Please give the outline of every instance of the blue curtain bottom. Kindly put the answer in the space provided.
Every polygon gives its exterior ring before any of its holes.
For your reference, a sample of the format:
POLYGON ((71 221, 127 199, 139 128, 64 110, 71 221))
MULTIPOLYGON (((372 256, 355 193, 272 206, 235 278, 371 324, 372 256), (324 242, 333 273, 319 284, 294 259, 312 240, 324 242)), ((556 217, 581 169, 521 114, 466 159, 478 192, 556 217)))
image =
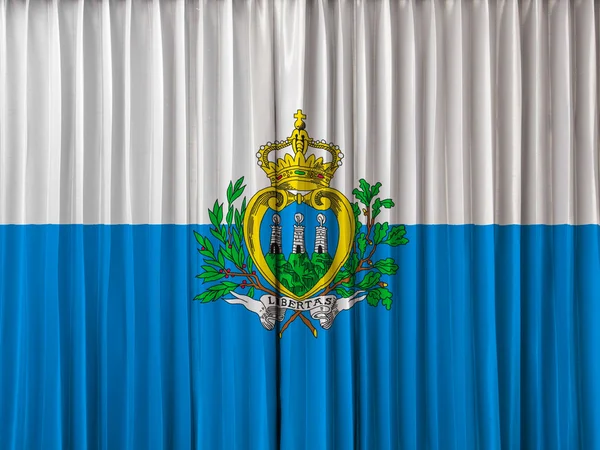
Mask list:
POLYGON ((393 258, 401 269, 386 280, 393 294, 391 310, 363 302, 339 314, 330 330, 318 329, 317 339, 300 320, 293 322, 280 339, 276 331, 266 331, 254 313, 221 300, 205 304, 191 300, 204 289, 197 275, 203 263, 192 231, 209 235, 208 226, 146 225, 0 225, 0 449, 115 449, 120 448, 175 449, 398 449, 600 448, 600 253, 599 226, 472 226, 428 225, 406 226, 409 244, 380 251, 376 258, 393 258))

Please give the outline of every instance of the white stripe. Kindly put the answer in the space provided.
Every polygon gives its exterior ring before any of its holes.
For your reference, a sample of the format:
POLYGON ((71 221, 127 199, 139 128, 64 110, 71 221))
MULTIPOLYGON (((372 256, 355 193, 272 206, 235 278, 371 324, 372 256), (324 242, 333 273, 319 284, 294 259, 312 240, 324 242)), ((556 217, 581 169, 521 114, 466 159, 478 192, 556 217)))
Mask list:
MULTIPOLYGON (((7 138, 7 124, 8 120, 7 101, 8 90, 7 75, 7 41, 6 33, 0 32, 0 186, 3 187, 8 184, 4 181, 8 175, 7 173, 7 155, 8 151, 7 138)), ((5 0, 0 0, 0 30, 7 30, 6 11, 7 5, 5 0)), ((0 217, 5 217, 6 214, 5 209, 8 205, 8 195, 6 189, 0 189, 0 217)))
POLYGON ((0 223, 208 223, 207 210, 217 198, 223 202, 228 182, 244 175, 248 196, 269 184, 254 158, 261 144, 289 137, 297 108, 305 111, 308 132, 315 138, 336 142, 346 155, 332 185, 350 197, 360 178, 383 183, 381 195, 393 198, 397 206, 381 216, 395 223, 595 224, 600 223, 598 147, 598 39, 600 27, 593 0, 570 2, 522 1, 338 1, 170 1, 80 2, 0 2, 0 223))

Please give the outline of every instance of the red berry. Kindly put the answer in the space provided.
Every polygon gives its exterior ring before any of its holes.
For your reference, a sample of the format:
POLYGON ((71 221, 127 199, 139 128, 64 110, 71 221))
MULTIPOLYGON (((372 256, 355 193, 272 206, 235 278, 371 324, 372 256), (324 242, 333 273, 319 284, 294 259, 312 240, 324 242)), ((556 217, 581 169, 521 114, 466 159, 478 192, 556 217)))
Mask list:
POLYGON ((245 289, 246 287, 245 283, 244 285, 243 283, 241 286, 242 289, 245 289))
POLYGON ((243 263, 242 268, 246 268, 247 267, 245 263, 244 265, 243 263))
POLYGON ((223 273, 224 271, 225 270, 221 269, 220 268, 219 273, 223 273))
POLYGON ((225 278, 229 278, 229 275, 225 275, 225 278))
POLYGON ((202 252, 203 251, 206 250, 205 247, 201 247, 202 252))
POLYGON ((231 249, 232 247, 231 243, 228 247, 229 248, 231 249))
POLYGON ((230 273, 230 269, 225 270, 228 272, 226 273, 230 273))
POLYGON ((255 275, 256 275, 256 271, 253 271, 252 274, 255 275))

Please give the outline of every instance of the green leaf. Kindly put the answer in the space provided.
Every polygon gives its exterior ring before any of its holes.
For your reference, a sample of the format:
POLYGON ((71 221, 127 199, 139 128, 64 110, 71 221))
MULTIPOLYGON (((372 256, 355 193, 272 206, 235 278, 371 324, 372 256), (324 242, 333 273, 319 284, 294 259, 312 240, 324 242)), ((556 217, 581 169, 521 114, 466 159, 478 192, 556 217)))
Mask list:
POLYGON ((359 258, 357 254, 353 253, 346 263, 344 267, 350 274, 354 274, 355 273, 359 263, 359 258))
POLYGON ((398 271, 399 267, 391 257, 375 262, 374 267, 376 268, 386 275, 394 275, 398 271))
POLYGON ((377 217, 379 215, 381 208, 381 202, 379 198, 377 198, 373 204, 372 208, 372 212, 371 216, 373 219, 377 217))
POLYGON ((208 264, 212 265, 218 268, 224 268, 224 265, 217 261, 213 259, 205 259, 204 262, 208 264))
POLYGON ((391 246, 406 245, 409 241, 403 236, 406 234, 405 225, 400 225, 396 226, 393 226, 390 231, 386 240, 381 243, 387 244, 391 246))
POLYGON ((218 223, 221 224, 223 219, 223 204, 219 204, 221 205, 218 205, 218 209, 216 214, 217 216, 218 223))
POLYGON ((223 204, 219 205, 218 200, 215 200, 215 202, 212 210, 213 211, 209 210, 209 217, 214 227, 218 229, 223 219, 223 204))
POLYGON ((198 248, 198 252, 205 257, 207 257, 209 258, 213 256, 212 254, 207 251, 209 250, 202 250, 202 248, 198 248))
POLYGON ((253 261, 251 257, 249 256, 248 256, 246 264, 247 264, 247 266, 246 268, 249 273, 252 273, 253 269, 253 261))
POLYGON ((369 305, 374 307, 378 306, 379 302, 381 299, 380 293, 375 290, 368 292, 366 300, 369 305))
POLYGON ((377 290, 380 294, 382 299, 390 299, 392 298, 392 294, 390 290, 388 288, 382 287, 378 287, 373 290, 377 290))
POLYGON ((220 289, 228 291, 227 292, 227 293, 234 289, 234 288, 238 286, 238 284, 233 282, 227 281, 225 281, 217 285, 215 285, 209 288, 209 290, 216 290, 220 289))
POLYGON ((241 213, 242 219, 242 221, 245 215, 247 205, 246 202, 246 198, 245 196, 242 202, 240 213, 241 213))
POLYGON ((358 287, 363 290, 365 290, 369 289, 374 286, 378 283, 381 276, 381 274, 373 271, 374 272, 368 272, 366 276, 358 283, 358 287))
POLYGON ((235 191, 234 192, 231 199, 231 202, 233 202, 238 198, 240 197, 244 190, 245 186, 235 191))
POLYGON ((219 264, 221 268, 224 268, 225 264, 224 256, 223 253, 223 249, 221 248, 218 253, 217 257, 219 264))
POLYGON ((336 287, 336 292, 341 296, 347 298, 347 297, 351 297, 354 293, 354 291, 340 287, 338 287, 337 289, 336 287))
POLYGON ((238 198, 240 197, 246 187, 242 185, 244 178, 244 177, 239 178, 236 182, 234 187, 231 181, 230 183, 227 191, 227 195, 228 203, 231 204, 238 198))
POLYGON ((217 271, 214 267, 207 265, 202 265, 201 268, 207 272, 217 272, 217 271))
POLYGON ((360 232, 362 224, 361 223, 359 219, 361 214, 361 211, 358 203, 356 202, 357 203, 352 203, 352 205, 355 221, 355 236, 360 232))
POLYGON ((241 234, 242 233, 237 230, 234 230, 233 233, 234 243, 236 247, 240 248, 241 246, 242 239, 241 234))
POLYGON ((394 202, 390 199, 380 200, 378 197, 373 204, 372 211, 372 217, 374 218, 378 216, 382 207, 388 208, 388 209, 394 206, 394 202))
POLYGON ((244 189, 245 187, 245 186, 242 188, 243 181, 244 181, 244 177, 243 176, 237 180, 234 187, 234 191, 236 191, 240 189, 240 188, 244 189))
POLYGON ((370 194, 371 190, 371 187, 369 183, 364 179, 360 179, 359 182, 359 186, 361 190, 365 195, 365 197, 370 203, 371 198, 372 198, 370 194))
POLYGON ((370 292, 377 292, 377 294, 382 301, 383 306, 385 306, 387 310, 390 310, 392 303, 392 294, 389 289, 382 287, 378 287, 374 289, 370 292))
POLYGON ((208 301, 215 300, 229 293, 235 289, 239 285, 236 283, 228 282, 227 280, 222 282, 208 287, 206 291, 198 296, 196 297, 202 297, 201 299, 204 301, 208 301), (207 300, 208 297, 211 300, 207 300))
POLYGON ((358 217, 360 217, 361 211, 359 206, 358 203, 354 202, 353 204, 352 202, 352 207, 355 218, 358 220, 358 217))
POLYGON ((237 249, 236 248, 232 248, 231 251, 231 255, 233 259, 234 264, 237 266, 241 266, 242 262, 240 262, 239 253, 237 249))
POLYGON ((239 211, 240 210, 235 209, 235 213, 234 218, 235 216, 234 222, 236 226, 237 227, 241 229, 242 225, 242 216, 239 211))
POLYGON ((213 236, 223 243, 225 243, 226 240, 221 233, 214 228, 211 228, 210 231, 213 236))
POLYGON ((226 218, 226 222, 228 226, 231 226, 233 219, 234 208, 231 206, 230 205, 226 218))
POLYGON ((219 224, 217 220, 217 217, 213 211, 209 209, 208 211, 210 220, 212 225, 216 228, 218 228, 219 224))
POLYGON ((348 272, 341 270, 336 274, 336 275, 333 281, 333 283, 336 283, 349 276, 348 272))
POLYGON ((373 198, 377 195, 379 194, 382 184, 379 182, 376 183, 376 184, 372 186, 370 190, 370 194, 371 198, 373 198))
POLYGON ((232 283, 229 281, 222 281, 222 282, 209 287, 207 290, 202 293, 197 295, 194 298, 194 300, 199 300, 205 303, 213 301, 218 299, 234 290, 238 286, 237 283, 232 283))
POLYGON ((368 203, 366 195, 358 189, 356 188, 352 191, 355 197, 366 206, 368 203))
POLYGON ((251 287, 249 290, 247 295, 252 298, 253 298, 255 290, 254 291, 254 287, 251 287))
POLYGON ((385 223, 376 223, 374 229, 374 234, 373 241, 375 245, 376 245, 382 242, 386 235, 389 228, 389 226, 387 222, 385 223))
POLYGON ((368 304, 372 306, 377 306, 381 300, 382 304, 389 310, 391 307, 392 302, 391 297, 392 299, 392 293, 386 288, 378 287, 368 292, 367 296, 367 300, 368 304))
POLYGON ((213 256, 213 248, 211 242, 210 244, 210 240, 198 235, 199 238, 201 242, 201 246, 198 250, 198 253, 208 258, 212 258, 213 256))
POLYGON ((205 238, 204 242, 205 246, 205 248, 209 251, 211 255, 214 255, 214 249, 213 245, 210 240, 211 239, 205 238))
POLYGON ((232 202, 231 198, 233 194, 233 185, 231 181, 230 182, 227 189, 227 199, 229 204, 233 203, 232 202))
POLYGON ((212 258, 214 254, 214 249, 212 244, 209 239, 206 238, 202 236, 198 233, 194 231, 194 233, 196 240, 201 247, 202 248, 198 249, 199 253, 206 257, 212 258))
POLYGON ((351 287, 355 287, 356 281, 355 277, 357 276, 354 274, 352 274, 347 281, 343 282, 342 285, 342 286, 351 287))
POLYGON ((391 298, 387 299, 383 299, 382 301, 382 303, 386 308, 388 310, 390 310, 393 302, 391 298))
POLYGON ((217 298, 218 298, 215 292, 207 291, 204 292, 194 297, 194 300, 200 301, 204 303, 205 303, 213 301, 217 298))
POLYGON ((359 252, 361 257, 362 257, 366 249, 367 244, 366 240, 366 236, 365 233, 361 233, 358 238, 357 241, 359 252))
POLYGON ((244 264, 245 258, 245 253, 243 247, 239 247, 238 254, 238 260, 237 258, 238 264, 236 264, 240 267, 244 264))
POLYGON ((234 263, 235 264, 236 262, 233 257, 232 250, 227 246, 221 248, 222 253, 225 258, 226 259, 234 263))
POLYGON ((196 276, 196 278, 199 278, 203 280, 203 282, 210 282, 218 280, 224 277, 226 273, 221 273, 216 271, 214 272, 205 272, 196 276))

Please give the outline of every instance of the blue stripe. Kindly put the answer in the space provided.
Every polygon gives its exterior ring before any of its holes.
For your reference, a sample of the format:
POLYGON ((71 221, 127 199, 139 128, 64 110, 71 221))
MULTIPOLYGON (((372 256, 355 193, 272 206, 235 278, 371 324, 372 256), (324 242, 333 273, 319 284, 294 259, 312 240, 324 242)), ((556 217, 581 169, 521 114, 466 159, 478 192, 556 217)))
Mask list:
POLYGON ((547 448, 600 448, 600 228, 596 226, 407 226, 409 245, 378 252, 377 257, 394 257, 401 270, 389 283, 394 295, 391 311, 362 303, 339 315, 330 331, 320 330, 316 340, 300 321, 294 322, 279 341, 275 332, 264 331, 257 317, 242 307, 220 301, 204 305, 190 300, 203 289, 196 276, 201 262, 191 230, 209 231, 203 226, 49 226, 0 226, 0 449, 68 448, 337 449, 439 448, 448 449, 547 448))

